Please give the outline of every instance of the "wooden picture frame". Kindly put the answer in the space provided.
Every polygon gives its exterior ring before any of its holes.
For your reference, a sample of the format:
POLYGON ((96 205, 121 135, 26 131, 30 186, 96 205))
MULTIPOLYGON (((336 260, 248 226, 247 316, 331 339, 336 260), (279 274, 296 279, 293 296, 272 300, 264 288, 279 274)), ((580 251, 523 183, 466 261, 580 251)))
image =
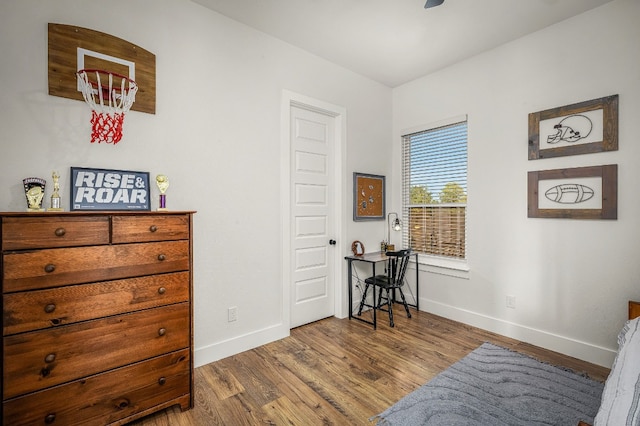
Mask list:
POLYGON ((618 94, 529 114, 528 121, 529 144, 528 151, 528 159, 532 160, 556 157, 618 150, 618 94))
POLYGON ((149 172, 143 172, 71 167, 71 187, 70 210, 75 211, 146 211, 150 210, 149 172))
POLYGON ((385 185, 385 176, 354 172, 353 177, 353 186, 354 190, 353 203, 353 221, 381 220, 385 220, 385 206, 386 202, 385 185))
POLYGON ((629 301, 628 303, 629 307, 628 319, 632 319, 636 318, 640 316, 640 302, 633 301, 629 301))
POLYGON ((356 240, 352 242, 351 249, 354 256, 360 256, 364 255, 365 251, 365 248, 363 243, 357 240, 356 240))
POLYGON ((604 165, 576 168, 539 171, 532 171, 528 173, 528 217, 533 218, 605 219, 617 219, 617 165, 604 165))

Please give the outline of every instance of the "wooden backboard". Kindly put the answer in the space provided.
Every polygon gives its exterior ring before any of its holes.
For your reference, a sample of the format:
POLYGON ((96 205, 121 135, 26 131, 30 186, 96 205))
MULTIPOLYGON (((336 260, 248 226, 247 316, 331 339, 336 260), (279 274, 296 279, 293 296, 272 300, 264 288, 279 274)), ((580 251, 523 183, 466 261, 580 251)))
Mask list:
POLYGON ((135 101, 131 109, 137 111, 155 114, 156 82, 156 59, 154 54, 132 43, 105 33, 79 27, 61 24, 48 23, 48 83, 50 95, 85 101, 77 83, 76 72, 80 69, 102 69, 126 76, 136 81, 138 88, 135 101))

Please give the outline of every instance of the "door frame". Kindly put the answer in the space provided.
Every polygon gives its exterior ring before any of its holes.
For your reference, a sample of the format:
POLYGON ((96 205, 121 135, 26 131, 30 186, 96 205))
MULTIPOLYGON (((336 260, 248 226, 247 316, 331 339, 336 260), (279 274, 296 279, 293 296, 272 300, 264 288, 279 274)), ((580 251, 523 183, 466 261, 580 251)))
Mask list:
POLYGON ((282 289, 282 321, 287 331, 291 329, 291 293, 292 289, 291 274, 291 234, 290 230, 291 214, 291 130, 291 107, 293 106, 333 117, 335 121, 334 171, 332 179, 334 183, 335 203, 331 213, 334 217, 335 236, 327 236, 335 239, 337 243, 330 252, 334 263, 333 273, 334 289, 334 317, 345 318, 345 289, 342 278, 344 268, 343 257, 345 233, 344 219, 344 177, 346 173, 346 108, 332 104, 284 89, 282 94, 281 111, 281 160, 280 164, 281 178, 281 251, 282 263, 281 267, 282 289))

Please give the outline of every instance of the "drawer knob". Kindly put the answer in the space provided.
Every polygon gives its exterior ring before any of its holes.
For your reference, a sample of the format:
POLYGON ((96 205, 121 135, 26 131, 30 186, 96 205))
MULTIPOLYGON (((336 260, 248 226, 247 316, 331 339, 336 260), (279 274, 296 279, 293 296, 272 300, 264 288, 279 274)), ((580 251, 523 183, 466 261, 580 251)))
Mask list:
POLYGON ((66 232, 65 228, 57 228, 54 233, 55 233, 56 236, 61 237, 65 235, 66 233, 66 232))
POLYGON ((159 385, 164 385, 166 382, 166 378, 164 377, 160 377, 158 381, 159 385))
POLYGON ((164 336, 166 333, 166 329, 164 328, 160 328, 158 331, 158 335, 160 336, 164 336))
POLYGON ((167 257, 163 254, 159 254, 158 256, 158 260, 160 261, 164 261, 166 258, 167 257))
POLYGON ((166 288, 162 287, 161 286, 158 290, 158 293, 161 294, 161 295, 166 293, 166 288))
POLYGON ((128 407, 129 405, 129 400, 125 399, 122 399, 117 405, 118 408, 120 409, 124 409, 128 407))
POLYGON ((55 361, 56 355, 53 353, 49 353, 45 358, 45 362, 47 363, 51 363, 55 361))
POLYGON ((158 229, 156 225, 151 225, 149 229, 152 233, 157 231, 157 229, 158 229))
POLYGON ((56 305, 54 304, 47 304, 44 309, 45 312, 47 313, 51 313, 55 311, 56 307, 56 305))
POLYGON ((44 271, 48 273, 51 273, 55 271, 55 265, 53 264, 48 264, 44 267, 44 271))
POLYGON ((45 420, 45 424, 53 424, 55 421, 56 417, 55 413, 51 413, 47 415, 46 416, 44 420, 45 420))

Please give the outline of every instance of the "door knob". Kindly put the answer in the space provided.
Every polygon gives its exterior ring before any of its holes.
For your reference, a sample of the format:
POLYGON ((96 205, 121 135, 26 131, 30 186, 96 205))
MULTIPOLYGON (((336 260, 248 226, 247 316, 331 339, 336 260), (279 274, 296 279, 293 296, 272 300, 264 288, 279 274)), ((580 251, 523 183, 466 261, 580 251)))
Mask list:
POLYGON ((330 239, 329 242, 330 245, 336 245, 336 241, 334 239, 330 239))

